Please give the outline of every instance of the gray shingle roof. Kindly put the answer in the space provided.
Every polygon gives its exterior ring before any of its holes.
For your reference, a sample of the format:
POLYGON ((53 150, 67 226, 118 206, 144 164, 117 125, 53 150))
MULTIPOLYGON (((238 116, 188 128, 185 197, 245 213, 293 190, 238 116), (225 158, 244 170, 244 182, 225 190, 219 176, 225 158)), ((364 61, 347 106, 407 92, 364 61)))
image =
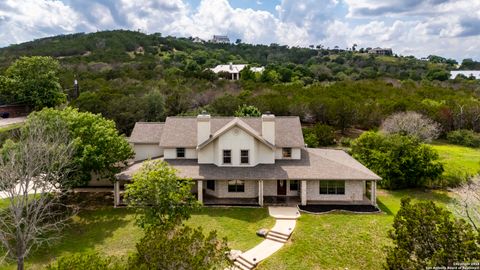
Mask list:
MULTIPOLYGON (((380 180, 382 179, 342 150, 320 149, 314 149, 308 148, 302 151, 300 160, 276 160, 275 164, 261 164, 254 167, 219 167, 213 164, 198 164, 196 159, 186 160, 187 159, 169 160, 165 160, 178 171, 179 177, 191 178, 197 180, 256 180, 260 179, 267 180, 285 179, 304 180, 380 180)), ((133 165, 123 172, 117 175, 117 179, 124 180, 129 180, 134 173, 141 167, 141 162, 133 165)))
POLYGON ((159 143, 164 129, 164 123, 154 122, 137 122, 135 125, 131 135, 128 142, 135 143, 159 143))
MULTIPOLYGON (((196 117, 167 117, 164 130, 160 144, 161 147, 169 148, 176 147, 197 147, 197 121, 196 117)), ((299 117, 293 117, 275 116, 275 146, 280 147, 304 147, 304 142, 299 117)), ((235 118, 233 117, 211 117, 211 133, 213 134, 230 122, 235 118)), ((260 117, 241 117, 240 120, 244 122, 261 135, 262 127, 262 121, 260 117)))

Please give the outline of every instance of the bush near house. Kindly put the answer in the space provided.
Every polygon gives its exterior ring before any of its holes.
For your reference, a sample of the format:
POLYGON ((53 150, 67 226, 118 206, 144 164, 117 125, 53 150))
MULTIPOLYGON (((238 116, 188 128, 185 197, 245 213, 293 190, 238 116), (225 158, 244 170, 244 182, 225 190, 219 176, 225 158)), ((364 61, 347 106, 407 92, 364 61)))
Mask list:
POLYGON ((428 269, 428 267, 441 267, 454 266, 454 263, 458 263, 476 261, 480 260, 480 247, 478 238, 478 234, 472 227, 463 220, 452 217, 452 213, 436 205, 433 201, 412 203, 410 198, 404 198, 401 202, 401 207, 394 219, 393 228, 389 235, 392 240, 394 245, 388 248, 385 269, 393 270, 402 269, 428 269))
POLYGON ((113 121, 106 119, 99 114, 95 114, 87 112, 79 112, 78 109, 68 107, 62 110, 47 108, 29 115, 24 128, 28 129, 31 124, 37 121, 43 121, 48 125, 52 124, 59 119, 66 123, 69 133, 70 139, 73 140, 76 150, 74 156, 74 163, 77 169, 75 174, 70 177, 67 182, 63 183, 63 188, 71 188, 85 185, 92 179, 92 173, 95 173, 101 177, 113 179, 114 174, 120 172, 122 165, 125 166, 128 159, 132 158, 134 154, 131 147, 123 135, 119 134, 113 121))
POLYGON ((335 132, 334 128, 328 125, 318 123, 312 127, 307 128, 303 128, 303 133, 305 142, 309 147, 328 146, 335 144, 335 132))
POLYGON ((422 143, 416 138, 397 134, 391 135, 384 135, 373 132, 365 132, 357 139, 352 144, 352 155, 384 179, 379 184, 388 189, 398 189, 427 186, 432 181, 436 181, 444 170, 443 165, 439 160, 439 154, 430 146, 422 143))
POLYGON ((448 142, 453 144, 460 145, 477 148, 480 147, 480 134, 473 131, 474 130, 470 130, 460 129, 462 130, 458 130, 452 131, 447 134, 447 138, 448 142))

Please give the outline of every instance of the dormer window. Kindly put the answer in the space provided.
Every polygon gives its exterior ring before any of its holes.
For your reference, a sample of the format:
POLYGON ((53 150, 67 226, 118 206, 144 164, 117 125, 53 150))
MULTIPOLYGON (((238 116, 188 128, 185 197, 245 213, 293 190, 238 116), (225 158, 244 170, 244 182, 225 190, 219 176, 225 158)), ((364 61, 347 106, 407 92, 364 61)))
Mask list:
POLYGON ((185 158, 185 148, 176 148, 176 154, 177 158, 185 158))
POLYGON ((241 157, 240 155, 241 164, 249 164, 249 150, 241 150, 241 157))
POLYGON ((223 164, 231 164, 231 150, 223 150, 223 164))
POLYGON ((282 154, 283 158, 291 158, 292 156, 292 148, 282 148, 282 154))

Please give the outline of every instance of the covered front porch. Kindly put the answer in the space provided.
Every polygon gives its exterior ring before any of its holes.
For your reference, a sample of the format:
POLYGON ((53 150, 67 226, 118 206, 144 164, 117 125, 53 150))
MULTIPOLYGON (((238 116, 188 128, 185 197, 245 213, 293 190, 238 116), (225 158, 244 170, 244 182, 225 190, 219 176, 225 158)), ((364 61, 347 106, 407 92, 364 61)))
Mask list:
POLYGON ((258 206, 271 205, 372 205, 376 206, 376 181, 344 181, 342 194, 322 194, 322 181, 328 180, 290 180, 284 179, 282 180, 197 180, 193 191, 196 195, 198 200, 205 205, 256 205, 258 206))

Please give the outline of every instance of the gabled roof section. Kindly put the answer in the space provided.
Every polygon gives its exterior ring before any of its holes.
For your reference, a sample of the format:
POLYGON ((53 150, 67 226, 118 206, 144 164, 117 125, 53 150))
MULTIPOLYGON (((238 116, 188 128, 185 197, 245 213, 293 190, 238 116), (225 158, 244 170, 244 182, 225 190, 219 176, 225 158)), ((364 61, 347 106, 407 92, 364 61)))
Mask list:
POLYGON ((239 127, 240 128, 261 142, 270 148, 274 149, 274 145, 267 141, 255 130, 239 118, 235 118, 214 133, 209 139, 197 146, 197 149, 201 149, 219 137, 223 134, 235 127, 239 127))
MULTIPOLYGON (((198 146, 197 139, 197 121, 196 117, 174 116, 176 117, 167 117, 162 137, 160 141, 160 146, 166 148, 174 148, 178 147, 195 148, 198 146)), ((288 147, 301 148, 305 146, 299 117, 295 116, 275 116, 275 147, 288 147)), ((211 117, 211 134, 214 134, 234 119, 234 117, 211 117)), ((239 119, 260 135, 262 131, 262 121, 260 117, 240 117, 239 119)))
POLYGON ((154 143, 158 144, 160 142, 164 128, 164 123, 158 122, 137 122, 135 125, 130 137, 128 140, 131 143, 137 143, 141 144, 142 143, 147 144, 154 143))

